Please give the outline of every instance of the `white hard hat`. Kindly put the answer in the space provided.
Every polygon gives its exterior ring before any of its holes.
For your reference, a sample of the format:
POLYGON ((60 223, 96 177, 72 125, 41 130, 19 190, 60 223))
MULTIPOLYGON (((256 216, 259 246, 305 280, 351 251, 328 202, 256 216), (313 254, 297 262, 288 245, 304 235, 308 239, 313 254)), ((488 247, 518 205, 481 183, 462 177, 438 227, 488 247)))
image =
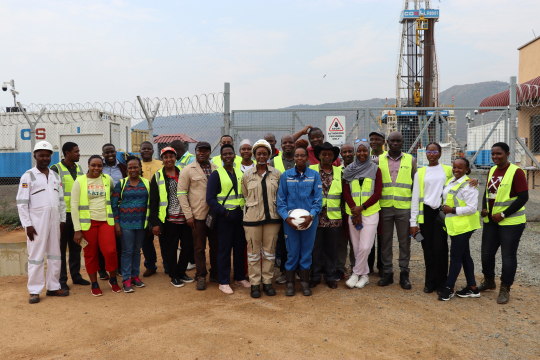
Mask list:
POLYGON ((39 141, 35 146, 33 151, 44 150, 48 150, 52 152, 50 153, 54 153, 53 147, 52 146, 49 142, 45 141, 39 141))
MULTIPOLYGON (((302 209, 296 209, 289 212, 289 215, 291 218, 292 223, 298 227, 298 226, 304 222, 303 216, 310 216, 310 215, 309 211, 302 209)), ((297 230, 305 230, 311 226, 313 222, 311 222, 309 226, 306 228, 300 228, 297 230)))
POLYGON ((261 139, 257 141, 256 141, 252 148, 253 154, 255 154, 256 149, 261 146, 263 146, 267 148, 270 154, 272 153, 272 150, 270 145, 266 140, 262 139, 261 139))

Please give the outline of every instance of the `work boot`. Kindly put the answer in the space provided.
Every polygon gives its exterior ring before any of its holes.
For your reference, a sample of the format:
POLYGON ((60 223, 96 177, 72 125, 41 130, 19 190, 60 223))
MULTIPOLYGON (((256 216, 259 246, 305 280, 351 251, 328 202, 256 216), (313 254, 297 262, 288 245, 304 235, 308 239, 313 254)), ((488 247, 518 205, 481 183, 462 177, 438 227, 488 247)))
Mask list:
POLYGON ((495 277, 492 277, 484 276, 479 286, 477 287, 479 291, 494 290, 496 289, 495 277))
POLYGON ((384 273, 383 277, 378 281, 378 286, 384 287, 394 283, 393 277, 393 273, 384 273))
POLYGON ((286 270, 285 272, 286 280, 286 296, 294 296, 295 294, 295 271, 290 271, 286 270))
POLYGON ((310 270, 311 269, 306 269, 304 270, 300 270, 300 283, 302 287, 302 291, 304 296, 311 296, 312 292, 309 286, 310 270))
POLYGON ((259 298, 261 297, 260 286, 261 285, 251 285, 251 294, 250 294, 252 298, 259 298))
POLYGON ((400 284, 403 290, 404 289, 411 289, 412 287, 409 278, 409 272, 407 271, 401 271, 400 276, 400 284))
POLYGON ((272 284, 263 284, 263 289, 266 295, 268 296, 272 296, 276 295, 276 291, 273 288, 272 284))
POLYGON ((500 290, 497 300, 497 303, 500 304, 504 304, 508 303, 510 295, 510 286, 506 285, 505 285, 501 283, 500 290))
POLYGON ((39 294, 30 294, 29 303, 32 304, 39 303, 40 301, 39 294))

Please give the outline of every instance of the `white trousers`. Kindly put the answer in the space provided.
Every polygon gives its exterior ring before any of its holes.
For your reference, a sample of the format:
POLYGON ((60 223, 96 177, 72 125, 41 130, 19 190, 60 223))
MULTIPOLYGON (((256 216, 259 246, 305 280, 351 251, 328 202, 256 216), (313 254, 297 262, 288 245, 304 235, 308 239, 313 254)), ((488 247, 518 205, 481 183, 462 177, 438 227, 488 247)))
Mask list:
POLYGON ((369 275, 368 258, 374 243, 375 237, 377 230, 379 218, 379 213, 368 216, 362 216, 363 229, 357 230, 353 224, 350 216, 348 216, 349 227, 349 231, 355 259, 355 265, 353 269, 353 273, 359 276, 364 275, 369 275))
POLYGON ((30 210, 30 218, 37 234, 31 242, 27 237, 28 263, 28 282, 27 287, 30 294, 39 294, 43 291, 45 284, 44 257, 47 256, 47 290, 54 291, 61 289, 59 281, 61 266, 60 237, 60 225, 57 208, 46 207, 30 210))

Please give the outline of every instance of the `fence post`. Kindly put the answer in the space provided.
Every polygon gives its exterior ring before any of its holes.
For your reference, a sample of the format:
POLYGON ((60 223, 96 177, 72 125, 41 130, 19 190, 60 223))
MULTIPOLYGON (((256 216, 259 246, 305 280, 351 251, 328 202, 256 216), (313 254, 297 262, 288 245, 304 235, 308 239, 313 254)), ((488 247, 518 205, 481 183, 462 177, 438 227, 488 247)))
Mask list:
POLYGON ((137 98, 141 106, 141 108, 147 120, 148 126, 149 140, 153 145, 153 122, 160 106, 160 102, 157 103, 155 109, 152 114, 152 115, 148 114, 146 107, 143 102, 139 95, 137 98))
POLYGON ((507 133, 508 139, 508 143, 510 150, 510 162, 515 163, 516 155, 515 153, 516 149, 514 137, 519 136, 515 128, 516 124, 515 118, 517 117, 516 111, 517 99, 517 93, 516 76, 509 77, 510 78, 509 109, 509 115, 508 124, 509 132, 507 133))
POLYGON ((224 84, 224 130, 225 134, 230 134, 230 83, 226 82, 224 84))
MULTIPOLYGON (((19 110, 22 112, 30 127, 30 133, 31 149, 30 151, 32 155, 34 150, 35 144, 35 139, 36 141, 35 134, 36 124, 37 124, 43 115, 46 109, 45 107, 42 108, 38 117, 36 121, 32 122, 20 102, 15 103, 19 106, 19 110)), ((36 166, 36 162, 33 156, 31 157, 32 165, 32 166, 36 166)))

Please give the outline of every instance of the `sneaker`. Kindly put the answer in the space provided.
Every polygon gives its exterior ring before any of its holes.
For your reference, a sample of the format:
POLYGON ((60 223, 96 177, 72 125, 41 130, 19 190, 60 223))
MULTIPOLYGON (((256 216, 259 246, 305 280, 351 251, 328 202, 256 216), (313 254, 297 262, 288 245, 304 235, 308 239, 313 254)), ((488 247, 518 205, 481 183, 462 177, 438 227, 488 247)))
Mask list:
POLYGON ((103 295, 102 291, 99 287, 97 288, 92 288, 91 291, 92 295, 98 297, 96 296, 101 296, 103 295))
POLYGON ((116 283, 112 284, 110 280, 108 282, 112 289, 112 293, 113 292, 117 293, 122 291, 118 284, 116 283))
POLYGON ((478 298, 481 296, 479 291, 477 287, 475 290, 474 290, 467 285, 466 287, 461 290, 456 292, 456 295, 461 298, 466 298, 470 297, 474 298, 478 298))
POLYGON ((229 284, 224 284, 226 285, 219 285, 219 290, 223 292, 223 293, 228 295, 233 294, 233 291, 229 284))
POLYGON ((109 274, 108 276, 107 272, 100 272, 99 275, 100 280, 109 280, 109 274))
POLYGON ((192 270, 196 268, 196 265, 188 262, 188 264, 186 270, 192 270))
POLYGON ((251 286, 251 285, 248 280, 243 280, 241 281, 235 281, 235 285, 237 285, 241 287, 250 288, 251 286))
POLYGON ((276 277, 276 283, 279 284, 284 284, 286 281, 286 276, 283 272, 277 279, 276 277))
POLYGON ((358 275, 357 275, 353 273, 347 281, 346 280, 346 285, 351 289, 355 287, 358 282, 359 278, 358 275))
POLYGON ((171 280, 171 284, 176 287, 179 288, 184 286, 184 284, 182 280, 178 278, 174 278, 172 279, 171 280))
POLYGON ((185 283, 190 283, 194 282, 194 279, 186 275, 185 275, 180 279, 185 283))
POLYGON ((480 283, 481 284, 477 287, 479 291, 494 290, 496 289, 495 277, 491 277, 485 276, 484 277, 480 283))
POLYGON ((450 287, 446 286, 441 292, 441 293, 438 298, 439 300, 443 301, 447 301, 454 297, 454 292, 450 287))
POLYGON ((206 288, 206 278, 202 277, 199 277, 197 281, 196 289, 200 291, 205 290, 206 288))
POLYGON ((345 273, 340 270, 335 270, 334 275, 334 280, 336 281, 340 281, 340 280, 345 278, 345 273))
POLYGON ((145 285, 140 279, 138 276, 133 276, 131 279, 132 284, 136 287, 140 288, 145 287, 145 285))
POLYGON ((123 285, 124 291, 126 293, 130 293, 134 292, 134 290, 132 286, 131 279, 130 279, 123 281, 123 285))
POLYGON ((366 275, 362 275, 359 279, 355 286, 357 288, 363 288, 364 286, 369 284, 369 277, 366 275))

